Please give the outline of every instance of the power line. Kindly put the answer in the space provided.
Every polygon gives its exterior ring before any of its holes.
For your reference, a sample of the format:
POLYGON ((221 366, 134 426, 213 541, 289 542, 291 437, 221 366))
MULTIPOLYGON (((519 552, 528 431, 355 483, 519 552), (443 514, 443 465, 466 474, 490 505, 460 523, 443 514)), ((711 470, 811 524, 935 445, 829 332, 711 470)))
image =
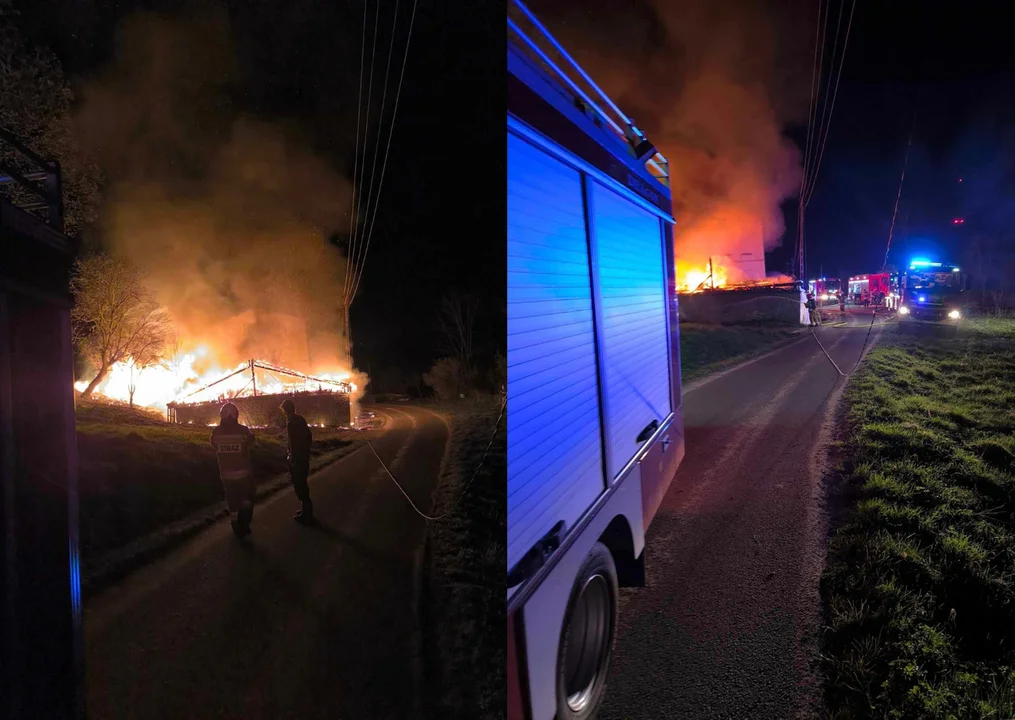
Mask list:
POLYGON ((814 128, 821 91, 821 78, 824 67, 823 63, 825 40, 827 32, 827 21, 821 10, 828 7, 828 2, 818 1, 818 10, 815 28, 815 42, 807 130, 805 141, 804 156, 798 198, 798 217, 795 250, 793 264, 797 266, 797 273, 803 275, 804 207, 803 203, 811 164, 813 143, 815 135, 814 128))
MULTIPOLYGON (((378 202, 379 200, 381 187, 383 183, 389 154, 395 119, 397 112, 411 40, 418 0, 413 0, 413 8, 410 21, 396 96, 391 118, 382 169, 378 185, 378 202)), ((364 261, 370 245, 376 218, 377 204, 375 202, 374 211, 370 223, 364 255, 364 261)), ((363 273, 362 262, 357 277, 354 292, 358 289, 363 273)))
MULTIPOLYGON (((370 72, 368 82, 367 104, 365 118, 363 153, 363 162, 365 167, 367 149, 369 144, 370 110, 372 94, 372 86, 376 53, 376 43, 379 26, 379 18, 380 2, 376 6, 375 21, 372 44, 370 72)), ((359 224, 356 225, 353 242, 357 249, 362 246, 362 232, 359 224)), ((351 254, 354 271, 359 262, 355 249, 351 254)), ((355 296, 355 289, 349 296, 350 303, 355 296)), ((359 214, 361 220, 364 214, 361 204, 359 214)), ((359 198, 362 202, 362 191, 359 198)), ((369 181, 372 185, 372 177, 369 181)))
POLYGON ((826 26, 822 21, 822 6, 827 7, 827 2, 818 1, 818 15, 816 25, 814 57, 812 68, 812 78, 807 131, 804 155, 803 172, 801 178, 801 184, 800 197, 803 197, 809 167, 812 153, 812 143, 814 136, 814 124, 817 117, 817 109, 820 98, 820 83, 823 70, 823 62, 824 42, 822 31, 826 26))
MULTIPOLYGON (((814 145, 811 152, 812 167, 813 172, 809 178, 808 186, 812 185, 817 171, 817 164, 816 159, 826 123, 826 118, 830 122, 828 97, 831 93, 833 76, 835 75, 835 64, 841 28, 841 23, 845 0, 839 0, 839 9, 836 28, 833 38, 833 47, 830 55, 829 68, 825 85, 824 97, 825 101, 821 110, 821 116, 817 124, 817 131, 814 145)), ((827 33, 828 16, 826 12, 825 24, 827 33)), ((809 193, 805 187, 805 199, 809 193)))
POLYGON ((350 214, 350 231, 343 294, 344 301, 346 305, 350 302, 349 291, 351 284, 351 270, 352 264, 353 236, 356 225, 356 200, 357 176, 359 153, 360 123, 362 108, 362 86, 364 62, 367 8, 367 4, 365 1, 361 39, 361 50, 357 112, 356 139, 354 149, 354 165, 352 195, 350 214))
MULTIPOLYGON (((906 151, 893 213, 886 245, 886 250, 882 270, 882 275, 886 272, 892 237, 900 203, 901 195, 913 138, 919 105, 920 96, 918 95, 906 151)), ((862 347, 855 363, 848 373, 842 371, 823 345, 812 328, 811 333, 826 357, 841 377, 849 377, 857 368, 863 357, 871 335, 876 318, 877 306, 872 311, 871 321, 862 347)))
MULTIPOLYGON (((380 136, 381 129, 383 122, 387 91, 387 85, 397 25, 398 13, 398 0, 396 0, 393 15, 391 37, 384 75, 384 87, 382 95, 382 100, 378 123, 378 136, 380 136)), ((366 206, 366 217, 370 217, 371 200, 373 196, 373 182, 376 172, 376 163, 380 144, 379 140, 375 144, 370 176, 370 184, 368 190, 366 206)), ((364 265, 366 255, 364 250, 360 265, 364 265)), ((361 269, 356 272, 357 278, 361 275, 361 269)), ((358 278, 353 287, 358 288, 358 278)), ((380 187, 378 187, 378 201, 379 199, 380 187)), ((392 116, 392 125, 395 120, 392 116)))
MULTIPOLYGON (((817 162, 811 182, 811 186, 804 203, 805 208, 813 194, 815 187, 829 133, 838 88, 840 83, 842 70, 844 65, 845 57, 855 9, 856 0, 853 0, 845 37, 843 50, 839 65, 827 121, 825 125, 824 136, 821 142, 821 149, 819 153, 817 162)), ((834 53, 833 55, 833 65, 834 63, 834 53)))
POLYGON ((917 105, 915 109, 905 155, 903 168, 890 226, 883 265, 882 269, 882 273, 886 272, 889 253, 900 202, 904 179, 908 163, 915 127, 919 105, 920 96, 918 94, 917 101, 917 105))

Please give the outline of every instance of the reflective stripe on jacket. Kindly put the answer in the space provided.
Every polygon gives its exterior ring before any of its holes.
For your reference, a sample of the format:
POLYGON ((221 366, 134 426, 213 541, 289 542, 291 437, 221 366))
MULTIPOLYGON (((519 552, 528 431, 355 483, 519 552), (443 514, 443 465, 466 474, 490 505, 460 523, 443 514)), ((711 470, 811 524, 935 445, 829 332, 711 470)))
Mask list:
POLYGON ((235 421, 226 420, 212 431, 211 442, 216 450, 221 480, 230 480, 241 479, 254 476, 250 454, 250 448, 254 441, 253 433, 245 426, 235 421))

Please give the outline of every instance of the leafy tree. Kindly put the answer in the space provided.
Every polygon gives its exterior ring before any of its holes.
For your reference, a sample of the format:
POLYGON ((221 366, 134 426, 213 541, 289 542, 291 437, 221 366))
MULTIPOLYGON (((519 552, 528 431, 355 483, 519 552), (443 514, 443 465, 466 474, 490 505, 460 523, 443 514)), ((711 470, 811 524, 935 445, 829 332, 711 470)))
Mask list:
MULTIPOLYGON (((45 159, 57 160, 61 164, 62 176, 65 233, 74 237, 95 218, 100 198, 100 172, 97 166, 86 157, 79 144, 75 132, 73 111, 74 95, 65 78, 59 59, 47 48, 30 45, 17 28, 17 13, 9 0, 0 0, 0 126, 15 136, 26 146, 45 159)), ((0 166, 12 169, 21 174, 38 171, 25 157, 0 142, 0 166)), ((10 182, 0 186, 0 194, 16 204, 36 201, 35 195, 10 182)))
POLYGON ((82 397, 89 397, 114 364, 133 360, 133 368, 138 372, 162 360, 171 332, 170 316, 157 304, 154 294, 145 287, 144 277, 136 267, 108 255, 98 254, 78 261, 72 281, 75 304, 72 314, 76 339, 83 355, 98 368, 98 372, 83 392, 82 397))

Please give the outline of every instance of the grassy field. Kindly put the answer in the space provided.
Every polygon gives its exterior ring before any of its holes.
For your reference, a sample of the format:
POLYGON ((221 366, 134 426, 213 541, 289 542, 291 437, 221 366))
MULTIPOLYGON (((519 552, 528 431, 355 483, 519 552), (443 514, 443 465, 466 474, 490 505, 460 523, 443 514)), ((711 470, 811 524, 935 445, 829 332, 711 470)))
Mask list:
POLYGON ((770 327, 758 325, 738 325, 726 326, 689 323, 680 323, 680 346, 682 377, 685 383, 763 353, 775 346, 799 335, 800 328, 770 327))
POLYGON ((888 332, 852 380, 844 396, 841 438, 836 451, 846 494, 843 513, 831 542, 822 591, 828 615, 823 650, 830 718, 1015 718, 1015 321, 977 320, 965 324, 962 333, 948 337, 903 336, 888 332))
POLYGON ((431 696, 426 701, 430 717, 504 718, 506 699, 504 688, 506 653, 505 639, 506 617, 504 594, 506 546, 506 419, 496 426, 502 405, 498 401, 460 408, 448 407, 451 431, 444 468, 435 494, 432 515, 448 517, 428 524, 422 618, 431 696), (480 462, 489 444, 489 452, 481 467, 480 462))
MULTIPOLYGON (((224 500, 215 453, 210 443, 211 427, 195 428, 164 423, 160 414, 100 402, 78 401, 77 426, 82 554, 85 566, 102 553, 115 549, 205 507, 224 500)), ((281 431, 255 430, 257 441, 251 454, 259 482, 268 481, 287 470, 284 436, 281 431)), ((314 428, 314 455, 326 453, 349 444, 348 434, 339 431, 314 428)))

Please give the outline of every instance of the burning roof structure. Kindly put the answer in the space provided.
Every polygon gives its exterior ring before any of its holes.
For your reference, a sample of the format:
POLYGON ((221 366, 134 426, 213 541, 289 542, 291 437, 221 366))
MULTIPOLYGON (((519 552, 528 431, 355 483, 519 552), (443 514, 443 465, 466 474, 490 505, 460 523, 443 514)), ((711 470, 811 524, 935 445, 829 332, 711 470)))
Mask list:
POLYGON ((177 423, 210 425, 217 424, 219 408, 224 401, 232 401, 240 410, 241 422, 258 427, 280 424, 279 404, 286 396, 296 399, 298 412, 306 417, 308 424, 325 427, 348 427, 351 421, 351 396, 355 389, 353 384, 342 378, 313 376, 258 360, 252 359, 237 369, 167 405, 167 421, 177 423), (262 376, 260 387, 258 383, 259 371, 262 376))

